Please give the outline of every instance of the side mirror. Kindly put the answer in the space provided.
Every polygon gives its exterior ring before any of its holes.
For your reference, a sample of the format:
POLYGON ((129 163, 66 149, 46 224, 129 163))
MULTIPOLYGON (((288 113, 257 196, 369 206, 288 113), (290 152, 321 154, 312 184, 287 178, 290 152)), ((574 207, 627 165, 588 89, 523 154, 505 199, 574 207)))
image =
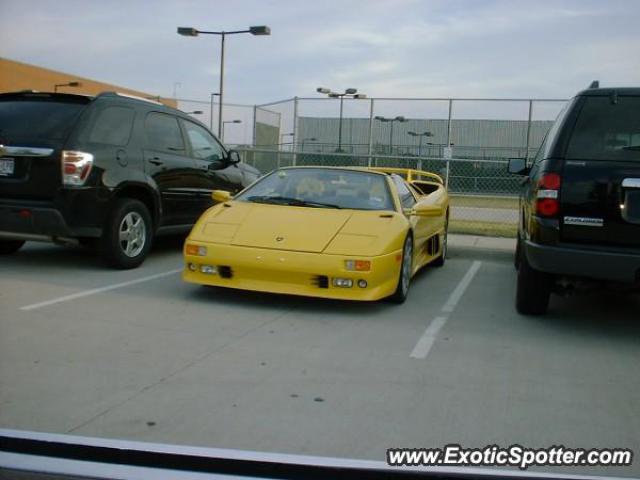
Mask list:
POLYGON ((208 169, 211 170, 220 170, 225 168, 228 167, 229 163, 225 160, 221 159, 216 159, 211 161, 208 165, 208 169))
POLYGON ((509 158, 507 171, 512 174, 524 176, 528 175, 531 169, 527 167, 527 163, 526 159, 522 158, 515 158, 510 160, 509 158))
POLYGON ((229 164, 237 164, 241 162, 241 158, 239 152, 235 150, 229 150, 228 153, 228 160, 229 164))
POLYGON ((212 198, 215 202, 220 203, 228 201, 232 199, 231 192, 224 190, 213 190, 211 196, 212 198))
POLYGON ((443 216, 443 208, 437 205, 426 203, 417 203, 411 212, 413 215, 425 217, 436 217, 443 216))

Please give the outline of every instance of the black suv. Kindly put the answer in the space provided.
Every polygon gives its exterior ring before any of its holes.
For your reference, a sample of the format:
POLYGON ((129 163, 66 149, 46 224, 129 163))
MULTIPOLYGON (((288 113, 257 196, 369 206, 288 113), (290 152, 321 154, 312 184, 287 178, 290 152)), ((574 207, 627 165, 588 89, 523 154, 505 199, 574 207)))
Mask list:
POLYGON ((579 287, 618 285, 633 292, 640 287, 640 88, 599 88, 595 86, 574 96, 561 112, 543 142, 531 166, 521 159, 510 160, 509 172, 524 175, 516 259, 518 271, 516 308, 522 314, 545 314, 551 292, 565 293, 579 287))
POLYGON ((0 94, 0 253, 14 253, 28 240, 42 240, 60 243, 78 242, 98 246, 108 264, 117 268, 134 268, 141 264, 148 252, 155 234, 187 232, 203 211, 213 204, 211 192, 217 189, 238 192, 258 178, 259 172, 251 166, 241 163, 237 151, 227 151, 205 126, 178 110, 147 100, 116 93, 104 93, 95 97, 52 93, 20 92, 0 94))

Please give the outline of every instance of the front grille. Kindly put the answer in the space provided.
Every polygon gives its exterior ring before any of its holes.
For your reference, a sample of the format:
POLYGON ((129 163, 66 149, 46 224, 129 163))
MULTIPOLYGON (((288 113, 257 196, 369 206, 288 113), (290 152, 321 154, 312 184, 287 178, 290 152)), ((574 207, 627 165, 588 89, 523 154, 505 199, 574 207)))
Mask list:
POLYGON ((311 278, 311 283, 319 288, 328 288, 329 284, 329 280, 327 276, 321 275, 316 275, 311 278))
POLYGON ((218 266, 218 272, 220 277, 223 278, 229 279, 233 277, 233 271, 231 267, 229 266, 218 266))

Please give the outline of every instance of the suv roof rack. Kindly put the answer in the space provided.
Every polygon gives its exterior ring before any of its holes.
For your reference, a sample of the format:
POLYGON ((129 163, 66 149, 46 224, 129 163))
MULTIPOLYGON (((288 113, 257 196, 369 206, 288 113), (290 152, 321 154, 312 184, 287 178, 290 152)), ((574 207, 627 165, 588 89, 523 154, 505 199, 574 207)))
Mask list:
POLYGON ((107 96, 116 96, 128 98, 146 102, 158 105, 163 105, 161 102, 153 100, 152 99, 124 93, 115 91, 110 91, 108 92, 103 92, 98 95, 98 97, 107 96))

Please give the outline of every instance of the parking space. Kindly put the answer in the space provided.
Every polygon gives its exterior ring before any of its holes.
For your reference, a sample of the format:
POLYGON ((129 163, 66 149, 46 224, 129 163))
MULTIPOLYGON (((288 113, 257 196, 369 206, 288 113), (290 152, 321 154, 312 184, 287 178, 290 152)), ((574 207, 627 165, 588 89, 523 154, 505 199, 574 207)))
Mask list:
MULTIPOLYGON (((513 307, 515 279, 509 240, 492 241, 470 237, 455 237, 444 269, 427 268, 416 277, 406 304, 340 302, 199 287, 181 282, 180 239, 163 239, 141 269, 126 271, 105 270, 87 251, 31 243, 17 254, 2 259, 0 278, 0 425, 8 428, 254 450, 383 460, 387 447, 439 447, 451 442, 471 446, 522 444, 537 447, 561 444, 570 447, 620 446, 637 450, 640 446, 640 374, 639 297, 613 293, 553 299, 549 316, 537 318, 519 317, 513 307)), ((606 468, 606 474, 639 475, 640 465, 630 468, 606 468)))

